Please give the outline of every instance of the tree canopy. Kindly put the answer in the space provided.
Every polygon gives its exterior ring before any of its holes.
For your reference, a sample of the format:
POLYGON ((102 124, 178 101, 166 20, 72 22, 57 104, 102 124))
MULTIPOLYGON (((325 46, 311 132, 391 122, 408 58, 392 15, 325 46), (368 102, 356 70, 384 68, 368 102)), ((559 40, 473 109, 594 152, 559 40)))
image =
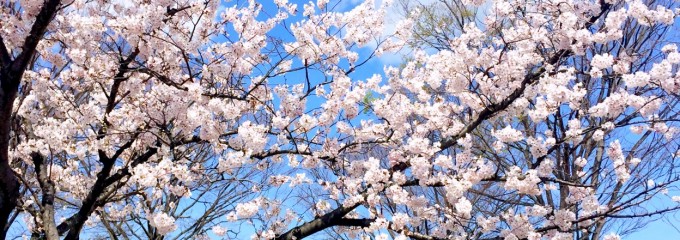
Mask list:
POLYGON ((340 239, 617 239, 644 226, 647 221, 680 209, 678 119, 680 98, 679 53, 673 33, 680 10, 672 0, 524 0, 350 1, 318 0, 314 2, 186 0, 27 0, 0 2, 0 238, 63 239, 299 239, 322 235, 340 239), (404 54, 400 65, 381 64, 380 58, 390 54, 404 54))

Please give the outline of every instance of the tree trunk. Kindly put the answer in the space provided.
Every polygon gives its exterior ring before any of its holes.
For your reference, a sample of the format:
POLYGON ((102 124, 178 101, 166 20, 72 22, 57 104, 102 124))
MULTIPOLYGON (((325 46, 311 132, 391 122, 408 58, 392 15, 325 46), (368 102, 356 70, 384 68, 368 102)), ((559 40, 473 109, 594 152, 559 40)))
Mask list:
MULTIPOLYGON (((0 86, 0 239, 5 239, 10 223, 8 220, 12 211, 15 209, 19 193, 19 184, 17 179, 10 167, 9 150, 11 126, 11 115, 14 101, 16 97, 17 89, 10 86, 0 86)), ((5 70, 0 75, 0 82, 6 82, 10 77, 5 70)))

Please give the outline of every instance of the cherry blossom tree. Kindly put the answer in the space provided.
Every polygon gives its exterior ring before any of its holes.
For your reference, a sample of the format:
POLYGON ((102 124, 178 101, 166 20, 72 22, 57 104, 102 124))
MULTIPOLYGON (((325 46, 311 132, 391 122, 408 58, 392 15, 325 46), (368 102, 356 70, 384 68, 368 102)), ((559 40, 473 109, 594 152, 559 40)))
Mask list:
POLYGON ((323 231, 342 237, 388 239, 562 239, 619 238, 607 230, 613 219, 638 219, 678 210, 674 188, 679 176, 674 161, 679 157, 677 132, 680 52, 664 35, 674 24, 678 10, 666 3, 635 0, 569 1, 460 1, 457 8, 486 11, 478 21, 461 21, 460 28, 435 46, 422 46, 423 40, 414 34, 419 18, 405 18, 391 32, 384 21, 390 2, 368 1, 346 9, 339 2, 323 0, 301 4, 278 0, 271 3, 176 0, 100 1, 31 0, 2 2, 0 30, 0 202, 1 238, 11 234, 46 239, 112 238, 117 239, 214 238, 301 239, 323 231), (414 51, 401 68, 386 66, 383 74, 360 74, 374 57, 408 46, 414 51))
MULTIPOLYGON (((273 183, 306 182, 304 175, 295 175, 292 168, 280 166, 281 155, 312 156, 312 145, 326 133, 312 127, 318 120, 307 104, 308 98, 318 98, 331 83, 339 89, 327 96, 337 101, 344 99, 350 119, 356 117, 361 92, 354 92, 354 101, 344 97, 352 84, 348 76, 371 57, 359 59, 357 49, 372 42, 381 44, 371 52, 387 51, 400 43, 378 39, 382 19, 380 7, 368 2, 342 14, 322 2, 302 6, 277 0, 276 7, 265 11, 264 6, 254 1, 232 3, 221 7, 219 1, 81 1, 59 2, 25 1, 20 3, 7 2, 2 5, 3 81, 3 154, 2 235, 3 239, 17 218, 22 221, 23 234, 45 239, 78 239, 82 234, 97 235, 102 231, 83 233, 85 226, 103 229, 110 235, 127 238, 156 239, 169 235, 179 238, 201 237, 209 230, 218 235, 235 233, 218 225, 237 212, 239 217, 256 214, 262 204, 275 204, 277 199, 264 199, 273 183), (356 16, 374 16, 371 21, 359 22, 356 16), (285 24, 287 18, 297 18, 295 25, 285 24), (292 81, 291 77, 304 77, 305 81, 292 81), (288 34, 279 37, 271 31, 288 34), (286 174, 300 177, 289 179, 286 174)), ((325 127, 339 120, 337 112, 326 116, 325 127)))
MULTIPOLYGON (((666 183, 663 189, 675 181, 676 170, 671 168, 677 149, 672 129, 668 135, 634 126, 629 129, 623 127, 643 122, 634 119, 638 115, 626 113, 608 118, 622 120, 617 125, 622 127, 603 131, 611 131, 611 136, 599 131, 592 133, 597 138, 585 138, 576 143, 555 147, 555 153, 550 155, 555 161, 563 163, 553 167, 554 174, 560 174, 559 179, 574 178, 577 170, 585 173, 587 185, 578 181, 578 186, 586 186, 594 190, 598 199, 608 199, 607 204, 613 206, 618 204, 629 211, 628 217, 604 217, 578 236, 585 239, 598 239, 608 231, 630 232, 640 229, 647 221, 659 219, 648 216, 660 216, 662 212, 675 210, 670 205, 655 209, 645 204, 651 194, 640 194, 639 190, 655 186, 655 179, 663 179, 666 183), (620 186, 616 181, 595 176, 595 170, 610 163, 602 153, 606 143, 605 136, 610 136, 612 141, 623 137, 628 146, 632 146, 629 157, 648 160, 649 165, 635 166, 637 181, 627 181, 620 186), (588 174, 585 158, 597 167, 588 174), (630 137, 640 133, 643 137, 630 137), (645 216, 645 218, 636 218, 632 216, 645 216), (628 199, 634 195, 636 200, 628 199)), ((593 84, 580 101, 592 106, 602 102, 609 91, 615 91, 621 81, 621 71, 605 69, 599 77, 603 79, 614 79, 619 82, 610 83, 592 80, 593 76, 587 72, 602 59, 596 55, 604 55, 618 62, 621 58, 630 60, 624 63, 628 69, 650 69, 665 57, 662 47, 676 36, 665 34, 674 26, 663 24, 651 24, 638 22, 634 19, 625 19, 621 27, 623 40, 595 43, 582 54, 565 58, 566 63, 576 68, 575 83, 593 84), (606 92, 594 91, 595 88, 606 89, 606 92)), ((408 41, 415 48, 450 50, 455 46, 446 43, 450 39, 454 39, 460 35, 465 24, 470 23, 483 26, 480 19, 484 18, 477 9, 491 6, 469 6, 458 0, 445 1, 403 2, 399 5, 419 21, 413 29, 414 37, 408 41)), ((489 201, 490 205, 477 205, 473 211, 488 216, 499 216, 510 207, 518 205, 539 205, 552 208, 567 205, 570 191, 558 187, 570 188, 569 183, 553 182, 560 191, 546 191, 543 198, 532 198, 518 199, 508 191, 477 191, 469 193, 474 202, 489 201), (509 196, 508 200, 497 196, 509 196)), ((508 127, 504 122, 492 122, 481 131, 472 133, 482 144, 476 146, 476 153, 492 159, 503 160, 505 166, 516 166, 518 158, 531 154, 531 146, 524 144, 513 144, 511 149, 517 150, 517 156, 509 157, 495 149, 493 129, 508 127)), ((580 110, 559 109, 545 125, 535 125, 520 118, 522 127, 534 131, 546 131, 557 136, 573 135, 568 126, 585 120, 591 125, 598 122, 603 126, 612 127, 600 118, 574 117, 580 110)), ((676 8, 676 4, 671 1, 644 1, 646 8, 676 8)), ((667 99, 670 103, 664 110, 663 122, 677 118, 674 114, 675 95, 667 99)), ((435 186, 428 190, 420 188, 415 192, 424 191, 436 198, 444 195, 435 186)), ((655 91, 654 87, 638 90, 640 95, 655 91)), ((625 2, 617 2, 612 8, 626 8, 625 2)), ((478 226, 469 224, 468 232, 475 232, 478 226)), ((597 27, 603 27, 604 21, 594 22, 597 27)), ((486 190, 493 185, 487 180, 486 190)))

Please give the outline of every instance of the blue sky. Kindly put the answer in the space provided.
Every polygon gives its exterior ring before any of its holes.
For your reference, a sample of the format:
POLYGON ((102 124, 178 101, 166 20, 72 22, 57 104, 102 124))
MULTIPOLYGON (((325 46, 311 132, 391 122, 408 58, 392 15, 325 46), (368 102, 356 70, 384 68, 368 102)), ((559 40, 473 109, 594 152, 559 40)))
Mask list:
POLYGON ((639 231, 624 237, 624 239, 638 240, 657 239, 680 239, 680 214, 677 213, 669 214, 662 218, 659 218, 652 222, 647 225, 639 231))

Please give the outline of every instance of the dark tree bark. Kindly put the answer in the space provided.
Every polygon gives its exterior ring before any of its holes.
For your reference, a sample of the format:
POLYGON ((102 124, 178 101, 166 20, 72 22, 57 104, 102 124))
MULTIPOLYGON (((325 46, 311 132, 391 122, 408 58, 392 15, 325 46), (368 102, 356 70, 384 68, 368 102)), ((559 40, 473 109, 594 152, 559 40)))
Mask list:
POLYGON ((302 239, 306 237, 330 227, 342 225, 343 226, 365 226, 368 221, 355 220, 355 221, 344 219, 347 214, 360 205, 356 204, 348 207, 341 206, 326 214, 292 229, 276 238, 276 240, 283 240, 302 239))
MULTIPOLYGON (((2 81, 2 88, 0 88, 0 239, 5 239, 10 223, 8 221, 11 212, 15 209, 17 200, 19 195, 19 184, 17 179, 10 167, 8 152, 10 140, 11 111, 16 94, 16 89, 5 89, 5 81, 2 81)), ((3 69, 0 78, 4 80, 8 78, 8 72, 3 69)))

